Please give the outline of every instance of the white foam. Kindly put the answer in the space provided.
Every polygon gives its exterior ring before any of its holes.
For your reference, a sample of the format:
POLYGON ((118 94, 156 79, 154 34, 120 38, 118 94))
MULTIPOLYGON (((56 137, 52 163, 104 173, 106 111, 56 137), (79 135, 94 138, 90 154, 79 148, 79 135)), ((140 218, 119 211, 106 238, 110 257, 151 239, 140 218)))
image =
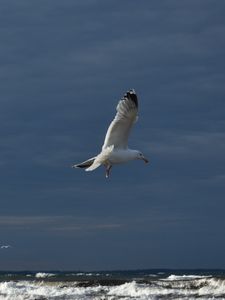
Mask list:
POLYGON ((139 284, 134 281, 118 286, 110 288, 108 295, 115 296, 127 299, 136 299, 145 300, 154 299, 160 296, 164 296, 164 297, 173 295, 173 299, 181 299, 184 297, 190 299, 195 299, 196 297, 200 297, 205 296, 204 299, 212 299, 211 296, 225 296, 225 280, 210 279, 204 278, 196 280, 188 281, 187 280, 181 281, 171 281, 173 282, 165 281, 156 281, 150 285, 146 284, 139 284))
POLYGON ((102 287, 99 286, 95 287, 86 287, 88 288, 80 287, 75 287, 72 285, 68 286, 64 283, 58 284, 54 284, 50 285, 43 282, 32 282, 24 281, 16 282, 10 281, 12 282, 4 282, 0 283, 0 297, 2 296, 1 300, 25 300, 23 299, 29 300, 42 299, 47 297, 47 299, 59 299, 87 300, 100 299, 93 296, 100 294, 102 287))
POLYGON ((207 295, 212 294, 212 290, 214 296, 218 296, 222 295, 225 296, 225 281, 220 279, 219 279, 212 278, 207 280, 207 285, 206 285, 199 289, 199 295, 207 295))
MULTIPOLYGON (((150 284, 138 283, 134 281, 116 286, 101 286, 79 287, 76 282, 55 282, 33 281, 20 281, 0 282, 0 300, 28 300, 43 299, 86 300, 97 300, 104 299, 113 300, 118 299, 129 300, 131 299, 146 300, 156 299, 161 297, 168 298, 172 295, 174 299, 193 299, 197 298, 202 299, 212 299, 212 297, 224 297, 225 293, 225 280, 212 278, 203 278, 201 279, 164 281, 160 280, 152 280, 150 284)), ((51 273, 43 273, 47 275, 51 273)))
POLYGON ((51 277, 56 275, 52 273, 49 273, 39 272, 37 273, 36 273, 35 277, 38 278, 46 278, 51 277))
POLYGON ((171 281, 176 280, 190 280, 197 279, 208 278, 212 276, 208 276, 194 275, 173 275, 173 274, 169 276, 166 278, 161 280, 167 280, 171 281))
POLYGON ((140 284, 134 281, 132 282, 126 283, 122 285, 114 287, 112 287, 108 293, 108 295, 112 296, 116 296, 123 299, 135 299, 146 300, 155 299, 156 297, 170 295, 174 292, 174 295, 180 295, 185 293, 181 293, 180 290, 171 289, 171 287, 166 288, 166 287, 156 285, 140 284))

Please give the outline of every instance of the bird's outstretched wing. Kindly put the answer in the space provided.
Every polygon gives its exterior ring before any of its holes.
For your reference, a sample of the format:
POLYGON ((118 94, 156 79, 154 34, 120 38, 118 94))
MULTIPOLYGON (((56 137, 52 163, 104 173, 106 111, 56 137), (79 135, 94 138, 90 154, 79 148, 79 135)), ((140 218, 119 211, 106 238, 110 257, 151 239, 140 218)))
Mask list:
POLYGON ((138 99, 134 89, 127 92, 124 96, 119 102, 116 109, 117 111, 116 115, 109 127, 106 134, 104 143, 102 147, 103 150, 110 146, 114 145, 114 149, 119 148, 125 149, 127 148, 129 133, 133 124, 134 124, 137 119, 138 107, 138 99))

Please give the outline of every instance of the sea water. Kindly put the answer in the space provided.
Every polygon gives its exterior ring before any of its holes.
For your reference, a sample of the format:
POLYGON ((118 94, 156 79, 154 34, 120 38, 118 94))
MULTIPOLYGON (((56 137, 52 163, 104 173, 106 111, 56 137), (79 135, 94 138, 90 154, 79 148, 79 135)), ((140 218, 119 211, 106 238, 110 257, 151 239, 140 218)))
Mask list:
POLYGON ((225 299, 225 270, 137 270, 139 271, 87 272, 57 272, 53 271, 45 272, 0 272, 0 299, 17 300, 39 300, 50 299, 103 300, 120 300, 137 299, 141 300, 154 299, 225 299))

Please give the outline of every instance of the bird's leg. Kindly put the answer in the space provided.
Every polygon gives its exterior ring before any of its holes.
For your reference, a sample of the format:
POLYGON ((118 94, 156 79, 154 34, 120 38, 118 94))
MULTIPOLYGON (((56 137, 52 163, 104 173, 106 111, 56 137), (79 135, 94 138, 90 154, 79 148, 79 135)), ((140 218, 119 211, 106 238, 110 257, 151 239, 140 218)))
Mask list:
POLYGON ((110 177, 109 176, 110 171, 112 167, 112 165, 107 165, 106 168, 106 178, 110 177))

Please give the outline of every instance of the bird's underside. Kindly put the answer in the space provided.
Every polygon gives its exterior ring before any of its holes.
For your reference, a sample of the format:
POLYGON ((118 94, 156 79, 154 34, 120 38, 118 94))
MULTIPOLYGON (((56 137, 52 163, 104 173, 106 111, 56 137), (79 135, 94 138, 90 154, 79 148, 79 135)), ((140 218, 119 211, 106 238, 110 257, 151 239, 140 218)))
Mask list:
POLYGON ((110 161, 110 155, 112 152, 114 147, 112 146, 103 150, 100 154, 95 157, 89 159, 79 164, 73 166, 73 167, 78 168, 84 168, 86 172, 87 171, 92 171, 102 165, 105 167, 106 171, 106 177, 109 177, 109 172, 112 167, 112 163, 110 161))
MULTIPOLYGON (((93 164, 95 159, 90 159, 82 163, 75 165, 71 166, 74 168, 84 168, 87 172, 87 169, 91 167, 93 164)), ((112 167, 112 165, 106 162, 101 165, 105 166, 106 173, 105 174, 107 179, 109 177, 109 173, 112 167)))

